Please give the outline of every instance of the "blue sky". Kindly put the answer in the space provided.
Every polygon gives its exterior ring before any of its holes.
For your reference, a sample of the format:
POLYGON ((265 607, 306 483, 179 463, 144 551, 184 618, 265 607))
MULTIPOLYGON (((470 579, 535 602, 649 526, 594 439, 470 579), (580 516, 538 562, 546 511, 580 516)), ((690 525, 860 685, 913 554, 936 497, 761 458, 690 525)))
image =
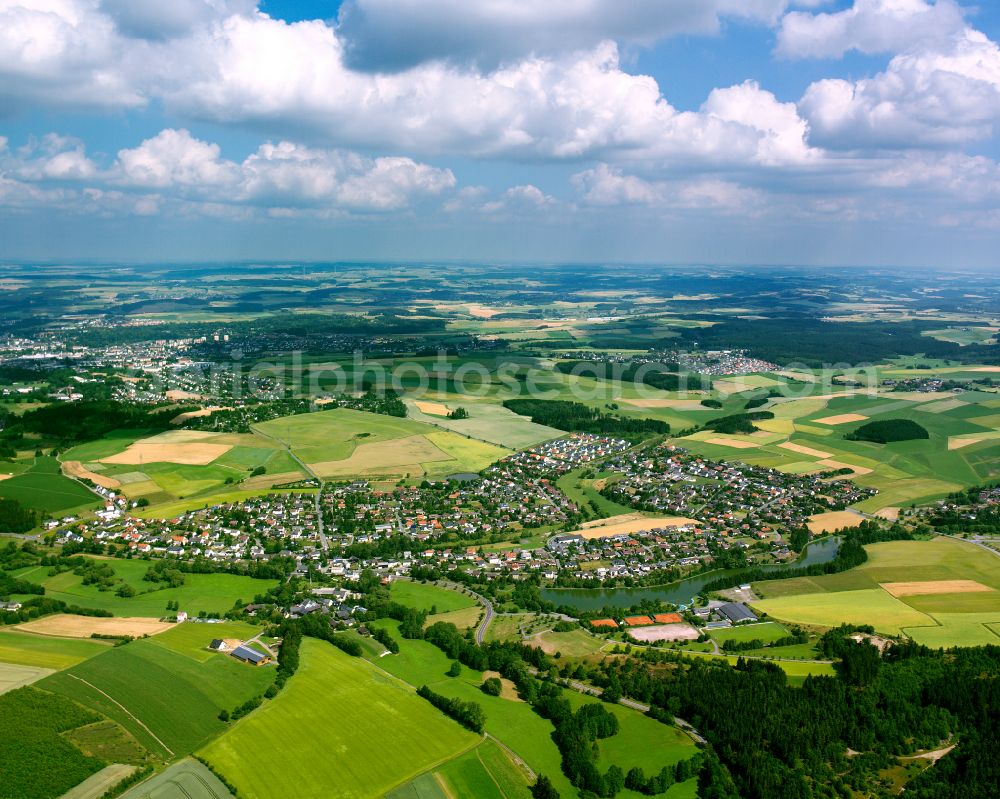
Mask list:
POLYGON ((1000 241, 1000 47, 1000 8, 946 0, 556 0, 543 4, 453 0, 265 0, 0 0, 0 260, 448 259, 490 261, 594 260, 693 263, 877 264, 995 268, 1000 241))

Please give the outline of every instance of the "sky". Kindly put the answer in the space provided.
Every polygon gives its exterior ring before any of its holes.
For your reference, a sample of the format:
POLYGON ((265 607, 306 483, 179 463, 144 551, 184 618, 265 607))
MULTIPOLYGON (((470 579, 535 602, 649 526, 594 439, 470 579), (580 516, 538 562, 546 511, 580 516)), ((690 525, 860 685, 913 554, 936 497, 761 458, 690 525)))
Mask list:
POLYGON ((717 263, 1000 268, 1000 4, 991 0, 745 0, 18 0, 0 0, 0 259, 10 261, 419 260, 424 261, 717 263))

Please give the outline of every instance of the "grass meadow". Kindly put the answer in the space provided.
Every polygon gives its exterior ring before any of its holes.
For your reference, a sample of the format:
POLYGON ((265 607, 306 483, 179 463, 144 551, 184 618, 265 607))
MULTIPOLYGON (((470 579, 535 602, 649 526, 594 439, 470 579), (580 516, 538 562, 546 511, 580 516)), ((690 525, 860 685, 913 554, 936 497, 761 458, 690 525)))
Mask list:
POLYGON ((469 607, 478 606, 478 602, 474 598, 453 590, 429 583, 422 583, 405 580, 396 580, 390 586, 390 599, 408 607, 429 611, 434 608, 438 614, 461 610, 469 607))
POLYGON ((108 650, 112 644, 105 641, 44 636, 15 630, 5 629, 0 631, 0 662, 58 670, 68 668, 108 650))

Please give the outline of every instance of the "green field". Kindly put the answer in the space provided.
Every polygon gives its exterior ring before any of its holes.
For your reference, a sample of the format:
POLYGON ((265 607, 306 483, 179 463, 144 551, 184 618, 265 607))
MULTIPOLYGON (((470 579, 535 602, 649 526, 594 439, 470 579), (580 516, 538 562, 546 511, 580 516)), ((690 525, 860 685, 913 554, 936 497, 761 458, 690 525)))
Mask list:
POLYGON ((185 759, 174 764, 164 771, 134 787, 122 795, 122 799, 234 799, 223 783, 202 764, 192 759, 185 759))
MULTIPOLYGON (((186 655, 152 639, 143 639, 112 649, 42 681, 40 687, 71 697, 117 721, 148 749, 163 756, 188 754, 224 730, 225 726, 217 717, 221 709, 231 710, 251 697, 262 693, 274 679, 274 667, 252 667, 222 653, 203 661, 195 650, 186 655)), ((192 625, 205 628, 208 635, 212 625, 192 625)), ((179 649, 184 647, 177 641, 172 644, 179 649)))
POLYGON ((101 591, 94 585, 82 586, 83 577, 70 571, 40 580, 46 591, 46 596, 84 607, 105 609, 117 616, 144 616, 158 618, 166 614, 167 601, 177 601, 182 609, 195 616, 202 610, 220 615, 231 609, 236 600, 251 601, 255 595, 264 593, 278 583, 272 580, 260 580, 249 577, 221 573, 213 574, 187 574, 185 584, 177 588, 158 588, 159 584, 142 580, 151 563, 143 560, 110 559, 106 561, 114 568, 116 576, 131 586, 139 593, 131 598, 117 597, 113 591, 101 591))
POLYGON ((300 669, 278 697, 234 725, 232 729, 206 747, 200 754, 238 788, 240 796, 257 799, 288 795, 290 777, 294 775, 294 795, 299 799, 342 797, 352 799, 379 796, 475 745, 479 738, 460 727, 400 683, 361 659, 351 658, 326 643, 305 638, 300 669))
POLYGON ((753 624, 747 624, 729 628, 709 630, 708 635, 720 643, 727 641, 744 641, 756 639, 768 643, 778 640, 789 635, 788 630, 781 625, 773 622, 765 622, 753 624))
MULTIPOLYGON (((533 711, 528 704, 501 697, 487 696, 479 690, 484 674, 464 667, 457 679, 445 676, 451 661, 438 649, 425 641, 400 639, 395 631, 398 623, 382 620, 376 623, 390 630, 400 643, 400 654, 384 657, 370 656, 375 664, 412 685, 428 684, 435 692, 481 704, 486 714, 486 731, 518 754, 535 772, 546 774, 564 797, 575 796, 576 792, 562 773, 560 753, 551 739, 552 725, 533 711)), ((621 730, 615 738, 600 742, 603 769, 615 761, 626 770, 640 764, 652 772, 654 761, 660 764, 654 770, 690 756, 694 751, 692 742, 681 732, 622 706, 614 706, 613 710, 619 717, 621 730)), ((693 785, 686 783, 673 787, 665 796, 671 799, 694 796, 693 785)), ((574 703, 599 701, 568 690, 567 695, 574 703)), ((636 799, 640 794, 624 790, 619 796, 636 799)))
POLYGON ((525 640, 527 644, 538 647, 550 654, 560 653, 564 657, 584 657, 598 652, 606 644, 605 640, 595 636, 582 629, 577 629, 565 632, 547 631, 531 636, 525 640))
POLYGON ((112 645, 108 642, 88 639, 64 638, 40 635, 12 630, 0 630, 0 662, 58 670, 68 668, 105 651, 112 645))
POLYGON ((880 633, 899 634, 904 627, 925 626, 934 624, 930 617, 912 608, 880 589, 868 589, 784 597, 751 602, 751 606, 757 611, 785 622, 827 627, 834 627, 844 623, 857 625, 872 624, 880 633))
POLYGON ((86 486, 59 473, 59 463, 51 458, 36 458, 34 464, 25 471, 5 480, 0 481, 0 498, 15 499, 23 505, 35 510, 53 515, 60 515, 76 512, 97 506, 99 500, 86 486))
POLYGON ((396 580, 390 586, 390 598, 394 601, 406 606, 428 611, 434 608, 437 613, 443 613, 460 610, 478 605, 477 599, 447 588, 428 583, 422 583, 405 580, 396 580))

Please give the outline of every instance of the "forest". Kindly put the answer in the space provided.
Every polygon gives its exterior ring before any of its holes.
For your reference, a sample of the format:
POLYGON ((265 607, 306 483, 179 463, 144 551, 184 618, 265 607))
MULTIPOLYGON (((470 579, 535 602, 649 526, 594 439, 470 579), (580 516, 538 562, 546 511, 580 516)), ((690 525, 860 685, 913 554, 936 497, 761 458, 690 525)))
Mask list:
POLYGON ((533 422, 569 432, 583 432, 598 435, 616 436, 634 441, 656 435, 662 435, 670 432, 669 424, 659 420, 618 416, 604 413, 576 402, 560 400, 510 399, 503 402, 504 407, 521 415, 530 417, 533 422))
POLYGON ((634 658, 604 661, 597 679, 625 695, 651 704, 661 712, 685 718, 706 737, 730 772, 743 799, 812 799, 816 797, 852 797, 858 791, 881 796, 880 771, 893 765, 897 757, 958 742, 954 751, 910 782, 905 795, 925 799, 951 797, 978 799, 995 796, 1000 779, 1000 759, 996 758, 1000 712, 1000 646, 935 652, 909 642, 892 644, 882 655, 871 643, 849 639, 850 628, 839 629, 841 658, 837 677, 808 677, 800 688, 790 686, 783 671, 771 662, 739 659, 734 668, 724 662, 698 659, 684 660, 675 655, 650 650, 634 658))

